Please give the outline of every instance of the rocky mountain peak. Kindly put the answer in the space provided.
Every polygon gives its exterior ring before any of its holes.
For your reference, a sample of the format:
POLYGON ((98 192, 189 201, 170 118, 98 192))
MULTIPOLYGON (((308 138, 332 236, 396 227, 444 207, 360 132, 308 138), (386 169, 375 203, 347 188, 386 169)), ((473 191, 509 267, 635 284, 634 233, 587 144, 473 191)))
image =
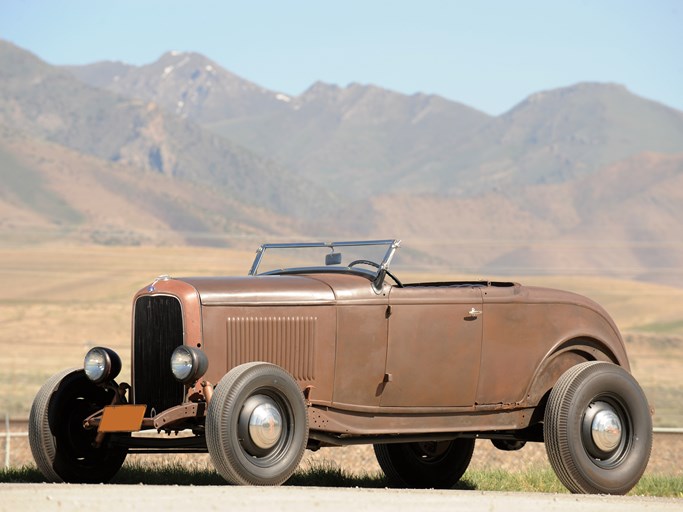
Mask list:
POLYGON ((120 67, 113 64, 99 63, 94 65, 70 68, 77 77, 89 84, 104 88, 123 96, 154 101, 168 111, 181 117, 204 122, 213 122, 236 116, 242 116, 247 111, 257 111, 280 106, 287 102, 288 97, 280 96, 234 74, 223 68, 215 62, 201 54, 193 52, 170 51, 165 53, 152 63, 142 66, 132 66, 123 74, 119 73, 120 67))
POLYGON ((570 86, 537 92, 530 95, 517 105, 512 108, 506 115, 532 108, 545 108, 549 106, 554 109, 560 106, 570 109, 575 107, 579 103, 587 102, 595 104, 602 101, 606 98, 615 97, 622 97, 626 98, 630 97, 637 98, 626 87, 620 84, 612 83, 586 82, 575 84, 570 86))
POLYGON ((184 52, 172 51, 164 54, 156 61, 148 65, 152 69, 162 71, 162 78, 166 78, 173 73, 184 78, 188 77, 195 79, 202 74, 212 76, 216 76, 218 70, 221 70, 220 66, 206 57, 200 54, 192 52, 184 52))

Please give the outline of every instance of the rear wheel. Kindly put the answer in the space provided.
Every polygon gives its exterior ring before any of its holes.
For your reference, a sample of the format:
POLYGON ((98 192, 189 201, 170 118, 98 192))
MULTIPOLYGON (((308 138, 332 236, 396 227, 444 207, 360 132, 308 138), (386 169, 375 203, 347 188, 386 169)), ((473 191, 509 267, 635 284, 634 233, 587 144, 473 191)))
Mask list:
POLYGON ((395 487, 418 488, 452 488, 461 478, 470 463, 474 448, 475 439, 458 439, 450 441, 444 441, 386 444, 374 444, 374 449, 376 457, 391 486, 395 487))
POLYGON ((246 485, 279 485, 285 482, 297 468, 304 453, 308 437, 308 417, 303 395, 296 382, 289 374, 279 367, 268 363, 256 362, 235 367, 221 379, 208 406, 206 422, 206 440, 211 459, 218 472, 230 483, 246 485))
POLYGON ((29 418, 29 444, 38 468, 49 482, 88 483, 108 482, 119 470, 127 455, 127 448, 108 447, 106 438, 98 448, 93 446, 97 433, 96 429, 89 430, 83 429, 83 420, 112 402, 113 391, 94 385, 85 375, 84 370, 70 369, 56 374, 43 385, 34 399, 29 418))
POLYGON ((544 419, 544 433, 546 450, 552 467, 563 484, 574 493, 626 494, 640 479, 648 463, 652 444, 652 422, 647 400, 642 390, 630 373, 616 365, 604 362, 587 362, 572 367, 558 380, 549 397, 544 419))

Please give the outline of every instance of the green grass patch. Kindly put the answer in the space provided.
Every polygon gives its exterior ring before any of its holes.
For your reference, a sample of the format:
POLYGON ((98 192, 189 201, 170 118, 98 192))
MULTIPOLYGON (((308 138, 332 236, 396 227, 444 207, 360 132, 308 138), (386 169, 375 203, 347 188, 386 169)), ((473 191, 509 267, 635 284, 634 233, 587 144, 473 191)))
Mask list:
MULTIPOLYGON (((508 472, 498 469, 468 470, 462 480, 456 485, 456 489, 465 490, 520 492, 567 493, 567 489, 563 486, 552 471, 548 469, 519 472, 508 472)), ((117 484, 174 485, 192 485, 196 486, 217 485, 227 485, 220 475, 213 470, 202 466, 192 467, 179 463, 158 463, 154 464, 126 463, 110 483, 117 484)), ((318 463, 301 467, 286 484, 294 486, 383 488, 388 486, 384 474, 378 473, 352 474, 331 463, 318 463)), ((683 498, 683 476, 659 475, 645 475, 638 484, 629 494, 643 496, 683 498)), ((38 483, 46 481, 34 465, 0 470, 0 483, 38 483)))
POLYGON ((683 498, 683 476, 659 475, 653 475, 645 474, 635 487, 629 494, 633 495, 652 496, 666 497, 683 498))
POLYGON ((530 470, 522 472, 510 472, 499 469, 488 469, 484 470, 468 470, 464 476, 460 483, 469 483, 472 489, 484 491, 523 492, 567 493, 568 491, 557 478, 553 471, 549 469, 537 470, 530 470))
POLYGON ((330 462, 317 462, 319 463, 306 464, 302 465, 297 471, 288 481, 285 485, 302 486, 337 487, 348 487, 381 488, 386 487, 387 483, 383 474, 378 472, 374 473, 363 473, 359 474, 351 473, 330 462))
POLYGON ((0 469, 0 483, 38 483, 45 482, 45 479, 35 466, 27 465, 26 466, 5 468, 6 469, 0 469))
POLYGON ((190 466, 177 462, 172 463, 126 463, 112 480, 112 484, 135 484, 158 485, 193 485, 197 486, 212 485, 226 485, 225 480, 215 471, 202 466, 190 466))

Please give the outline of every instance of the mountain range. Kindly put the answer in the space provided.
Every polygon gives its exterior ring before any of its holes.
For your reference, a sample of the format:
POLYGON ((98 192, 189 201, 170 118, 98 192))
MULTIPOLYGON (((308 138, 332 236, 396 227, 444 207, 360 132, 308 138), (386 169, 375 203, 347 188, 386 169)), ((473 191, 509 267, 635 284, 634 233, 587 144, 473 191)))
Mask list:
POLYGON ((57 67, 8 42, 0 41, 0 229, 7 233, 66 233, 80 240, 103 243, 148 243, 235 244, 242 239, 399 237, 405 240, 404 258, 413 264, 498 273, 592 271, 669 281, 669 269, 682 281, 683 245, 683 112, 635 95, 619 84, 583 83, 531 95, 509 111, 496 117, 436 95, 405 95, 373 85, 351 84, 344 87, 318 82, 296 97, 270 90, 235 75, 202 54, 170 52, 144 67, 106 61, 83 66, 57 67))

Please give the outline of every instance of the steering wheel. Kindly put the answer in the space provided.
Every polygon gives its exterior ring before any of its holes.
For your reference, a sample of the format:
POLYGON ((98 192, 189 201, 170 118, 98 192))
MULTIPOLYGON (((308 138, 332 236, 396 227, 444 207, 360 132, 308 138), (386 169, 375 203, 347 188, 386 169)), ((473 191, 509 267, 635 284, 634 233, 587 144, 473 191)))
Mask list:
MULTIPOLYGON (((363 264, 374 267, 381 270, 381 266, 377 263, 373 261, 364 259, 359 259, 353 261, 348 264, 348 268, 352 268, 355 265, 363 264)), ((387 269, 386 274, 393 279, 398 287, 403 287, 402 282, 397 278, 387 269)))
POLYGON ((380 265, 373 261, 364 259, 359 259, 351 262, 347 265, 350 268, 354 266, 354 265, 363 264, 369 265, 379 269, 380 265))

